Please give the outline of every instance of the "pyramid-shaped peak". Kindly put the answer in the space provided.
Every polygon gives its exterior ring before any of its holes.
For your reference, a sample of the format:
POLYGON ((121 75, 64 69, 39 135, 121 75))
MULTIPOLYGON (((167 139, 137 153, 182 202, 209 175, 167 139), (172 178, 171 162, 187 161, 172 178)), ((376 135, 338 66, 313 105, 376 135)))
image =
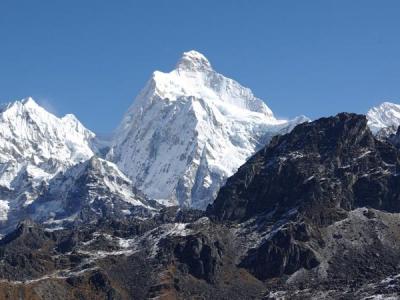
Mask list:
POLYGON ((8 111, 20 112, 23 111, 34 111, 38 110, 43 109, 32 97, 28 97, 23 99, 12 102, 6 103, 0 106, 0 113, 2 113, 8 111))
POLYGON ((22 104, 30 106, 38 106, 37 102, 31 97, 26 97, 28 98, 25 98, 21 100, 22 104))
POLYGON ((190 50, 192 51, 184 52, 181 57, 177 64, 177 69, 190 70, 194 71, 199 70, 212 70, 212 67, 208 59, 202 54, 201 53, 194 50, 190 50))

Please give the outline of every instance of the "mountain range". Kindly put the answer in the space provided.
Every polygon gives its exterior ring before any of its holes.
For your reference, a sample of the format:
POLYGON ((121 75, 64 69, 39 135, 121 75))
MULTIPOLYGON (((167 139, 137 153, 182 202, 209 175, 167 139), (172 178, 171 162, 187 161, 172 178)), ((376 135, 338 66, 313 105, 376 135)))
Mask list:
MULTIPOLYGON (((175 69, 169 73, 155 72, 124 117, 109 145, 100 142, 92 131, 88 130, 71 114, 58 118, 40 107, 31 97, 5 105, 0 112, 1 119, 0 128, 1 132, 0 183, 1 210, 3 233, 14 226, 22 219, 28 217, 43 220, 46 215, 49 222, 57 223, 79 219, 78 208, 85 202, 94 204, 94 199, 111 198, 98 195, 92 190, 89 194, 91 199, 81 199, 81 192, 74 201, 75 209, 65 209, 66 203, 60 199, 58 194, 63 193, 62 198, 69 194, 76 195, 78 172, 88 173, 87 168, 107 164, 111 167, 91 172, 94 181, 103 186, 104 178, 111 177, 114 182, 109 192, 132 207, 137 206, 148 207, 148 200, 153 200, 162 205, 174 205, 203 209, 214 200, 221 185, 252 155, 270 140, 274 135, 288 132, 298 124, 309 120, 302 116, 289 121, 276 119, 264 102, 254 96, 250 90, 214 71, 206 58, 195 50, 183 54, 175 69), (108 154, 103 152, 109 147, 108 154)), ((157 203, 150 210, 156 209, 157 203)))
POLYGON ((47 111, 30 98, 4 105, 0 109, 0 233, 4 236, 0 244, 0 298, 13 298, 22 293, 29 299, 156 299, 309 299, 336 299, 346 292, 349 299, 363 299, 370 295, 391 295, 400 292, 398 263, 400 246, 398 233, 400 206, 398 176, 400 168, 400 105, 386 102, 369 110, 365 116, 348 113, 313 121, 301 115, 291 120, 278 120, 269 107, 246 87, 216 72, 205 56, 195 51, 184 52, 173 71, 166 73, 155 71, 126 113, 109 142, 104 142, 70 114, 60 118, 47 111))

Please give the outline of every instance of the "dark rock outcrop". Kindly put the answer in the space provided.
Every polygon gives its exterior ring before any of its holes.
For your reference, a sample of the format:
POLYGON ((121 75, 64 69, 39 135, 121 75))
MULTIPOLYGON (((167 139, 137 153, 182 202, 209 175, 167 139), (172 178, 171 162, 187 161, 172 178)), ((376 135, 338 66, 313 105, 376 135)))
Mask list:
POLYGON ((188 266, 189 273, 198 278, 207 280, 209 282, 214 282, 216 270, 221 263, 221 257, 222 249, 218 241, 211 243, 205 236, 190 236, 175 247, 174 254, 182 263, 188 266))
POLYGON ((297 224, 289 223, 269 239, 262 243, 260 247, 256 248, 250 250, 246 258, 241 262, 240 266, 250 270, 258 278, 263 280, 284 275, 290 275, 301 268, 310 269, 318 266, 319 262, 313 250, 305 243, 311 239, 310 233, 308 233, 305 224, 297 224))
POLYGON ((385 137, 389 143, 393 144, 398 150, 400 147, 400 125, 397 129, 395 134, 390 134, 390 135, 385 137))
POLYGON ((376 139, 368 128, 365 116, 343 113, 334 117, 320 119, 316 121, 299 125, 290 134, 275 137, 268 146, 255 155, 230 178, 220 192, 213 205, 208 208, 209 215, 221 220, 242 221, 259 214, 272 213, 276 216, 282 215, 291 209, 296 208, 315 223, 321 225, 327 225, 344 217, 349 210, 362 206, 368 206, 392 212, 400 211, 399 185, 400 179, 397 175, 400 158, 398 151, 390 144, 376 139))
MULTIPOLYGON (((256 277, 263 280, 292 274, 301 269, 310 270, 326 262, 324 257, 326 238, 323 232, 325 228, 337 222, 352 217, 348 214, 357 208, 367 207, 390 213, 400 213, 400 179, 398 175, 400 166, 400 156, 398 150, 390 143, 375 138, 368 128, 365 116, 343 113, 333 117, 320 119, 316 121, 299 125, 291 133, 273 138, 270 144, 253 157, 232 176, 221 190, 213 205, 208 206, 207 214, 216 221, 243 224, 252 219, 273 224, 282 224, 274 229, 257 227, 253 229, 261 235, 267 234, 267 239, 248 251, 240 265, 251 271, 256 277)), ((349 266, 353 263, 358 269, 361 265, 355 260, 348 262, 349 266)), ((394 248, 399 246, 400 241, 396 241, 394 248)), ((336 253, 328 253, 334 257, 336 253)))

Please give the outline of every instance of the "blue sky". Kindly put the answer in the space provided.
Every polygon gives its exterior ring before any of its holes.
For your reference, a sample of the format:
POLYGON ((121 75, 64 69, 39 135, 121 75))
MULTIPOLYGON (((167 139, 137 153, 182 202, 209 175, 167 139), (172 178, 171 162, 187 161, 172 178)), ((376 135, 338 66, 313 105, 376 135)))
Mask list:
POLYGON ((49 109, 59 115, 72 112, 90 129, 102 133, 110 132, 116 127, 124 113, 154 70, 168 71, 172 69, 183 51, 194 49, 206 54, 216 70, 251 88, 258 97, 263 98, 278 117, 289 117, 304 114, 312 118, 334 114, 341 111, 365 112, 368 108, 383 101, 400 102, 400 1, 339 0, 331 1, 240 0, 196 1, 171 0, 115 1, 1 0, 0 5, 0 102, 6 102, 31 95, 49 109))

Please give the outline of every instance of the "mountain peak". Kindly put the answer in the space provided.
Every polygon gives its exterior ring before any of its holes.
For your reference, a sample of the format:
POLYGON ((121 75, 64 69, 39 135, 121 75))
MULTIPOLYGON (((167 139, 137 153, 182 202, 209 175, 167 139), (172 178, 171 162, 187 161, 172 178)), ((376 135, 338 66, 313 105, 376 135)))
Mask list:
POLYGON ((182 56, 178 62, 176 68, 180 70, 188 70, 192 71, 199 70, 212 70, 212 67, 208 59, 202 54, 201 53, 194 50, 190 50, 192 51, 184 52, 182 56))
POLYGON ((394 103, 388 102, 384 102, 377 106, 372 108, 367 112, 367 116, 369 127, 371 128, 372 132, 376 134, 383 129, 391 128, 387 133, 395 133, 397 129, 400 124, 400 105, 394 103))
POLYGON ((29 95, 29 97, 22 99, 21 102, 23 105, 32 106, 39 106, 35 100, 31 97, 29 95))
POLYGON ((43 108, 31 97, 26 97, 28 98, 23 98, 23 99, 12 102, 7 105, 8 108, 15 106, 17 106, 23 108, 27 108, 32 109, 43 108))
POLYGON ((126 114, 113 140, 111 149, 107 157, 119 166, 121 170, 127 174, 134 184, 150 198, 158 200, 160 203, 203 208, 214 199, 219 188, 229 176, 275 134, 288 131, 299 121, 304 122, 303 118, 293 121, 279 120, 274 117, 273 113, 265 103, 254 95, 251 90, 213 70, 210 63, 204 55, 195 51, 184 52, 175 70, 167 73, 156 71, 148 82, 126 114))
POLYGON ((184 98, 188 99, 192 98, 201 99, 211 105, 211 104, 235 107, 249 112, 260 113, 267 117, 268 121, 272 123, 283 123, 275 118, 272 112, 269 108, 262 100, 255 97, 251 90, 241 85, 233 79, 228 78, 214 70, 210 63, 204 55, 196 51, 192 50, 183 54, 175 69, 170 72, 166 72, 155 71, 145 87, 136 99, 133 105, 129 111, 128 116, 125 120, 133 120, 130 116, 134 107, 151 104, 155 95, 157 99, 169 99, 166 103, 175 101, 184 98))
POLYGON ((28 97, 23 99, 7 103, 1 105, 0 112, 4 112, 6 111, 14 108, 15 109, 18 111, 29 109, 33 109, 42 108, 37 103, 32 97, 28 97))

